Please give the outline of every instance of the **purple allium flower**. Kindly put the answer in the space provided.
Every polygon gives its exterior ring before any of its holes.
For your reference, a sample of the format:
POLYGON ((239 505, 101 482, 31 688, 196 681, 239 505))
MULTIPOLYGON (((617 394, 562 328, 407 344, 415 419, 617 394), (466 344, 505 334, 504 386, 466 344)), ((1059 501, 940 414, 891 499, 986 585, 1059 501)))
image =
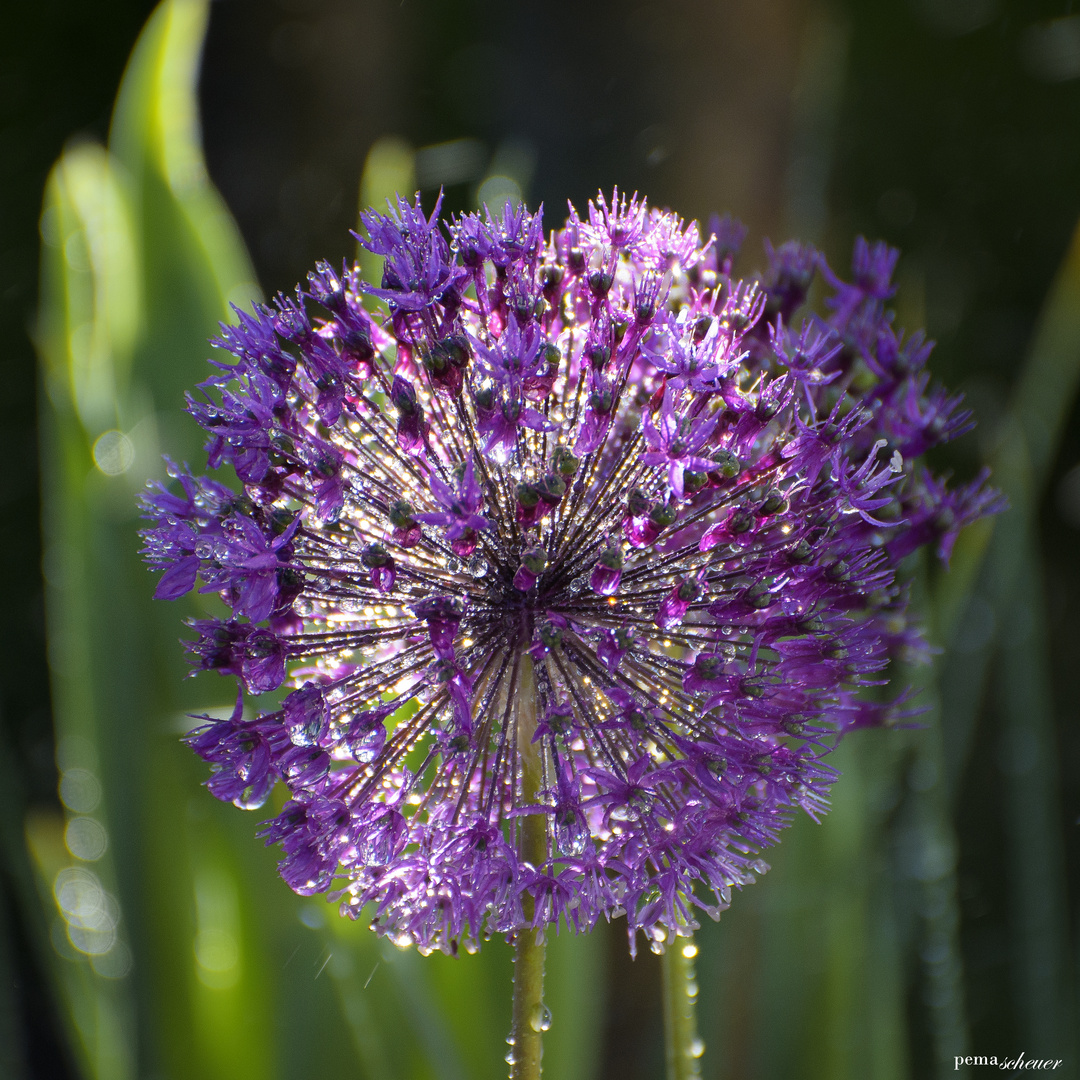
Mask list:
POLYGON ((333 889, 345 912, 424 950, 474 948, 484 937, 532 922, 589 930, 599 918, 626 913, 632 941, 640 929, 655 943, 728 905, 731 891, 767 868, 758 856, 800 808, 818 817, 835 774, 825 757, 844 731, 910 716, 904 696, 890 704, 879 693, 891 655, 920 647, 897 575, 899 560, 923 544, 947 558, 959 527, 1002 506, 983 476, 956 492, 912 458, 965 429, 970 419, 924 372, 930 344, 895 333, 887 307, 896 252, 858 240, 853 285, 838 279, 815 250, 793 243, 771 249, 763 282, 732 281, 732 261, 746 230, 718 218, 712 236, 616 191, 544 241, 539 216, 520 208, 444 222, 399 198, 389 215, 364 214, 367 247, 387 257, 379 287, 321 264, 304 290, 239 318, 218 340, 237 360, 218 369, 188 406, 207 433, 211 467, 232 466, 239 489, 169 466, 180 492, 157 484, 146 496, 145 558, 161 572, 156 595, 170 601, 195 588, 219 594, 231 616, 194 622, 193 667, 234 676, 248 695, 291 687, 279 708, 204 724, 188 741, 213 766, 212 793, 245 808, 261 805, 279 781, 290 797, 262 834, 282 847, 281 875, 302 895, 333 889), (542 784, 524 791, 514 698, 531 668, 542 784), (522 857, 518 833, 528 815, 546 820, 546 850, 540 862, 522 857), (826 312, 792 324, 819 269, 833 290, 826 312), (385 316, 364 309, 365 293, 386 303, 385 316))

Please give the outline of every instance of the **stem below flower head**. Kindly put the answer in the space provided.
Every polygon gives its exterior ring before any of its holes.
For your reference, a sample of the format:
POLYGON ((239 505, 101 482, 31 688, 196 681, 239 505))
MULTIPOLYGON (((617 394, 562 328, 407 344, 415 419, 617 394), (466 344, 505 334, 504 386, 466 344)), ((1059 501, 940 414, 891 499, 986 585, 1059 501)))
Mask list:
POLYGON ((694 970, 694 958, 698 952, 692 936, 684 936, 671 941, 662 956, 662 974, 667 1074, 667 1080, 700 1080, 701 1074, 700 1062, 704 1047, 697 1033, 696 1016, 697 988, 694 970))
MULTIPOLYGON (((530 925, 534 912, 534 899, 525 895, 523 902, 525 922, 516 935, 512 1021, 508 1061, 511 1065, 510 1080, 541 1080, 542 1033, 548 1025, 546 1008, 543 1003, 543 985, 545 945, 537 942, 537 933, 530 925)), ((540 745, 532 742, 537 723, 536 686, 531 656, 523 652, 518 661, 516 712, 517 747, 522 773, 522 805, 534 804, 544 781, 540 745)), ((538 868, 547 859, 547 839, 546 818, 541 812, 522 816, 519 837, 519 857, 538 868)))

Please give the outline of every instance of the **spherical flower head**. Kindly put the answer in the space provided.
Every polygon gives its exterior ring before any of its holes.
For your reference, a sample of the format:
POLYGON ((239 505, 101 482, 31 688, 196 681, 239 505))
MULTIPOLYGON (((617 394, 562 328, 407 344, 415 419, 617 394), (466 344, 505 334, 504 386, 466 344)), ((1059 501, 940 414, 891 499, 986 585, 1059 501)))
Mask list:
POLYGON ((581 932, 618 913, 656 945, 728 905, 732 891, 766 869, 759 856, 799 809, 820 816, 835 774, 825 757, 843 731, 909 715, 875 695, 892 654, 919 646, 897 578, 898 561, 923 544, 947 556, 959 525, 1001 507, 983 478, 954 493, 911 457, 963 429, 968 418, 924 373, 928 344, 896 335, 885 306, 895 254, 859 242, 853 285, 836 279, 828 313, 788 327, 823 259, 804 245, 773 248, 764 282, 733 281, 731 263, 745 230, 724 218, 718 238, 615 191, 544 240, 539 216, 519 206, 445 222, 400 198, 387 215, 364 214, 365 244, 387 258, 379 285, 321 265, 297 296, 240 316, 218 341, 236 357, 202 385, 188 407, 209 434, 210 465, 235 471, 237 488, 169 466, 177 486, 155 486, 146 497, 145 556, 161 573, 156 595, 173 600, 195 588, 219 594, 231 617, 194 622, 193 666, 236 678, 243 696, 287 688, 282 704, 249 719, 207 720, 188 741, 212 765, 211 792, 250 809, 282 783, 290 798, 262 834, 282 847, 281 875, 300 894, 332 891, 346 913, 423 950, 473 948, 490 934, 561 923, 581 932), (545 822, 544 857, 524 858, 520 834, 527 817, 545 822), (540 784, 525 785, 522 754, 539 758, 540 784))

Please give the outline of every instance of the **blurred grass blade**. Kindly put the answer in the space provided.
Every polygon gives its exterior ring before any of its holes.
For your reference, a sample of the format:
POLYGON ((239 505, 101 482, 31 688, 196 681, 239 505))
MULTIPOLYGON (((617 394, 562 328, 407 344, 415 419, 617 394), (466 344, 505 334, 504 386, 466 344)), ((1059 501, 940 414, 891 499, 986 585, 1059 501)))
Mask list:
MULTIPOLYGON (((378 139, 371 147, 366 157, 359 188, 359 211, 363 212, 371 208, 384 213, 387 201, 392 203, 396 194, 411 199, 416 189, 415 154, 410 144, 400 137, 390 135, 378 139)), ((384 257, 370 251, 358 243, 356 249, 358 262, 364 279, 371 282, 381 282, 384 257)), ((380 303, 375 297, 365 296, 365 303, 373 308, 380 303)), ((363 232, 362 226, 358 225, 358 231, 363 232)))
MULTIPOLYGON (((94 531, 89 493, 97 487, 94 453, 108 433, 122 454, 127 436, 118 430, 120 395, 126 384, 138 318, 134 243, 125 192, 106 153, 98 146, 86 145, 68 150, 49 178, 44 212, 52 217, 59 245, 46 245, 42 257, 42 308, 37 333, 43 362, 41 436, 49 646, 53 702, 64 800, 72 811, 108 835, 115 807, 109 798, 102 799, 97 749, 104 734, 94 697, 91 650, 93 557, 88 543, 94 531)), ((129 1026, 133 1003, 129 983, 113 976, 127 963, 129 927, 116 903, 117 876, 114 852, 107 849, 86 867, 66 851, 64 820, 43 813, 26 825, 47 902, 61 931, 56 943, 66 960, 59 968, 86 1073, 104 1080, 134 1077, 134 1040, 129 1026), (93 919, 95 902, 103 918, 93 919)))
POLYGON ((1064 840, 1057 776, 1058 761, 1051 694, 1049 652, 1039 554, 1031 540, 1016 552, 1019 563, 1011 609, 1014 617, 1000 653, 1001 719, 998 753, 1005 789, 1004 823, 1008 847, 1009 881, 1018 951, 1018 1012, 1025 1044, 1040 1047, 1040 1055, 1064 1059, 1075 1076, 1076 1016, 1070 956, 1064 840))
MULTIPOLYGON (((191 769, 176 742, 175 717, 195 704, 175 651, 176 613, 152 610, 149 583, 135 555, 136 492, 146 476, 160 473, 160 449, 185 457, 197 448, 195 433, 176 435, 160 403, 178 408, 181 387, 195 382, 204 369, 205 340, 228 310, 224 299, 252 294, 250 263, 205 176, 198 147, 194 89, 207 5, 186 0, 161 5, 140 40, 125 78, 114 134, 128 165, 96 145, 68 149, 50 177, 44 211, 49 218, 38 331, 43 380, 42 461, 49 643, 58 748, 67 821, 38 818, 27 827, 45 893, 59 927, 60 969, 87 1074, 105 1080, 120 1080, 150 1071, 184 1076, 263 1077, 272 1074, 270 1026, 258 963, 241 964, 253 921, 250 899, 233 888, 229 924, 204 925, 223 909, 206 900, 206 880, 229 880, 219 866, 216 879, 198 878, 197 854, 213 849, 214 828, 204 829, 194 850, 177 829, 177 805, 162 799, 167 773, 183 769, 185 790, 191 769), (197 976, 223 964, 235 952, 233 985, 206 986, 197 976)), ((231 861, 223 839, 218 864, 231 861)))
POLYGON ((1021 1031, 1025 1043, 1071 1062, 1075 1049, 1075 972, 1070 971, 1065 867, 1046 626, 1036 524, 1037 513, 1080 382, 1080 226, 1045 302, 994 458, 994 481, 1010 500, 1010 510, 994 523, 992 537, 984 527, 962 538, 957 554, 965 569, 959 580, 942 579, 936 595, 938 629, 946 639, 961 622, 981 627, 978 647, 950 654, 940 676, 946 743, 947 781, 955 803, 976 733, 977 716, 990 686, 999 690, 994 706, 1000 725, 998 755, 1004 777, 1003 823, 1009 848, 1011 910, 1018 943, 1015 972, 1021 1031), (991 658, 999 658, 991 680, 991 658))
POLYGON ((201 293, 213 319, 228 313, 228 303, 244 304, 258 294, 254 272, 236 224, 208 177, 202 153, 197 91, 200 58, 209 12, 207 0, 166 0, 153 13, 129 62, 114 111, 108 147, 132 177, 135 200, 146 245, 161 249, 165 240, 191 247, 173 253, 190 261, 183 269, 191 279, 188 285, 201 293), (162 195, 186 220, 190 236, 168 236, 169 222, 159 219, 162 195))
POLYGON ((940 669, 950 796, 955 800, 961 776, 969 758, 977 714, 994 645, 1010 609, 1022 554, 1020 547, 1033 524, 1080 382, 1080 229, 1079 225, 1045 302, 992 459, 993 482, 1009 499, 1010 511, 998 519, 981 523, 962 534, 956 547, 953 572, 942 576, 933 593, 939 640, 948 641, 962 617, 994 621, 978 647, 962 654, 951 652, 940 669))

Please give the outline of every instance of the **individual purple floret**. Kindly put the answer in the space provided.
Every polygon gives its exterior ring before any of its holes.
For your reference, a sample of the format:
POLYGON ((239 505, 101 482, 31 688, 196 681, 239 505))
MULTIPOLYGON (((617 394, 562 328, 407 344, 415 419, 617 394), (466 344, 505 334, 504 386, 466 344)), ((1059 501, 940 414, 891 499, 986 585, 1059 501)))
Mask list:
POLYGON ((931 344, 892 325, 894 250, 857 241, 853 282, 837 277, 816 250, 794 242, 767 249, 768 270, 759 282, 730 276, 745 230, 729 218, 715 220, 709 240, 679 218, 614 192, 544 240, 540 215, 512 205, 446 223, 405 200, 362 216, 365 246, 385 257, 381 283, 320 263, 298 295, 240 314, 216 342, 232 354, 189 399, 189 410, 206 431, 210 466, 232 472, 231 486, 169 466, 174 483, 146 493, 145 558, 159 574, 155 595, 173 601, 194 590, 217 594, 227 615, 192 622, 192 667, 234 677, 242 695, 230 720, 206 720, 187 741, 212 767, 211 792, 246 809, 262 805, 279 783, 284 796, 262 835, 282 849, 281 875, 300 894, 332 891, 346 913, 425 951, 472 949, 490 934, 561 923, 579 932, 620 913, 656 947, 728 905, 732 891, 767 869, 760 856, 800 809, 820 817, 836 774, 825 759, 839 737, 857 727, 901 723, 915 712, 905 698, 881 693, 891 657, 924 651, 898 573, 901 559, 927 545, 946 561, 961 527, 1003 506, 982 475, 953 491, 918 456, 971 426, 959 399, 933 384, 926 369, 931 344), (524 823, 542 818, 544 851, 523 854, 524 823), (822 314, 804 310, 818 272, 828 289, 822 314), (244 718, 243 699, 274 691, 277 702, 244 718), (539 780, 526 781, 522 759, 539 754, 539 780))

